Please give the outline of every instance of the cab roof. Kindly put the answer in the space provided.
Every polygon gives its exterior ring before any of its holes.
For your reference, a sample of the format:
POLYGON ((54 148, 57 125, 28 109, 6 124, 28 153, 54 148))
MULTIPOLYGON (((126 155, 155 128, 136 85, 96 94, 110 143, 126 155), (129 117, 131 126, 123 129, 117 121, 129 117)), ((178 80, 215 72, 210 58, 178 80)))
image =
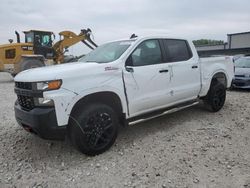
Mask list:
POLYGON ((170 39, 185 40, 190 42, 190 40, 186 38, 181 37, 174 35, 140 35, 142 36, 138 36, 133 38, 127 37, 129 38, 123 38, 115 40, 109 41, 108 42, 124 41, 136 41, 150 39, 170 39))
POLYGON ((23 31, 23 33, 36 32, 41 32, 53 34, 54 33, 50 31, 36 30, 30 30, 28 31, 23 31))

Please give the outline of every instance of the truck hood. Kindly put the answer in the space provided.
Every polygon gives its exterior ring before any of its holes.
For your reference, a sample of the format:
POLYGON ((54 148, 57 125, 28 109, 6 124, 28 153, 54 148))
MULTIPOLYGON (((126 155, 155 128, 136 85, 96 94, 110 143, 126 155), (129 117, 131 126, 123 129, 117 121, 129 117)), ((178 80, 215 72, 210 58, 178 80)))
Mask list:
POLYGON ((62 79, 67 76, 76 74, 80 72, 81 74, 88 73, 88 74, 94 71, 98 68, 99 69, 104 66, 103 64, 93 63, 94 62, 89 63, 83 62, 74 62, 76 63, 71 63, 56 65, 44 67, 30 69, 25 71, 23 71, 16 75, 17 76, 13 79, 16 81, 23 82, 34 82, 52 80, 58 79, 62 79))

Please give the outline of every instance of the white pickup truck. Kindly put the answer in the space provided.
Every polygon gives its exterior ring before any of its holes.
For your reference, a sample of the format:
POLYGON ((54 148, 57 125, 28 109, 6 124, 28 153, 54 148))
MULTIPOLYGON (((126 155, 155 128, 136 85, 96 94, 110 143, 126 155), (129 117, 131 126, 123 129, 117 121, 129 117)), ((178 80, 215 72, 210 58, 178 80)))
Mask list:
POLYGON ((230 88, 234 72, 233 63, 229 57, 221 57, 200 59, 192 42, 184 39, 158 36, 156 37, 138 37, 110 42, 100 46, 77 62, 73 63, 33 69, 21 72, 15 78, 15 91, 17 98, 15 105, 15 116, 18 123, 26 130, 46 139, 63 139, 67 134, 72 143, 82 152, 88 155, 97 155, 109 149, 115 141, 118 131, 118 125, 126 125, 136 123, 174 111, 197 104, 201 99, 214 113, 223 107, 226 96, 226 88, 230 88))

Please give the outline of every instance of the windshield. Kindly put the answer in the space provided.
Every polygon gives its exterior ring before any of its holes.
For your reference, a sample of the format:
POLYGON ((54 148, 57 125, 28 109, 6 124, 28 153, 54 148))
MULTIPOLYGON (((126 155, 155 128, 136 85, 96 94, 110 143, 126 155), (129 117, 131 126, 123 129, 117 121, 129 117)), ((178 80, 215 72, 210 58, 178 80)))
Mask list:
POLYGON ((132 43, 134 41, 128 40, 124 41, 118 41, 105 44, 102 45, 98 47, 85 56, 79 59, 79 61, 84 62, 89 62, 106 63, 111 62, 117 60, 128 48, 132 43))
POLYGON ((250 58, 240 58, 236 60, 235 63, 235 67, 242 68, 250 68, 250 58))

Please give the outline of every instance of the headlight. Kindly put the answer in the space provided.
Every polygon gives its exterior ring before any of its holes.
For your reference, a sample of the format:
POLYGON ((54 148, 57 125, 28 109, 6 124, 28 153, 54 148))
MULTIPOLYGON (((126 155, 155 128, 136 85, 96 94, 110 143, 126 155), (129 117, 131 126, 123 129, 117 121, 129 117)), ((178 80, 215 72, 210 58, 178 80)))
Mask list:
POLYGON ((60 80, 53 80, 53 81, 37 82, 36 85, 36 89, 39 90, 45 91, 46 90, 55 90, 60 88, 62 84, 62 81, 60 80))
MULTIPOLYGON (((50 81, 38 82, 34 83, 36 85, 32 86, 36 88, 34 89, 41 92, 45 91, 56 90, 60 88, 62 84, 62 80, 54 80, 50 81)), ((36 106, 54 106, 54 101, 52 99, 48 99, 39 97, 40 98, 34 98, 35 107, 36 106)))

